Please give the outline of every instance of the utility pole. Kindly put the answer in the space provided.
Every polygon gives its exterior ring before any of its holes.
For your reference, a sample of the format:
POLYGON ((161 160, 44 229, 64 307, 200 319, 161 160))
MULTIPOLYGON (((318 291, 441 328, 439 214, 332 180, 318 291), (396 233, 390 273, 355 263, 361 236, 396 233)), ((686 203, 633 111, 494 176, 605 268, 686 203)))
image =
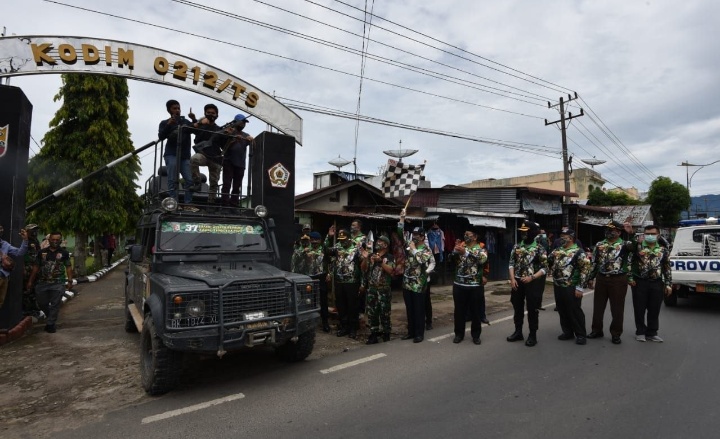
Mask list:
MULTIPOLYGON (((548 108, 559 106, 560 110, 560 119, 549 123, 545 118, 545 126, 560 122, 561 128, 563 169, 564 175, 564 188, 566 193, 570 193, 569 168, 566 132, 566 122, 577 117, 584 116, 584 112, 582 108, 580 110, 580 114, 574 115, 570 112, 566 118, 565 114, 565 104, 577 99, 578 99, 578 95, 575 91, 574 97, 568 94, 567 101, 564 100, 564 96, 559 98, 559 103, 552 105, 548 101, 548 108)), ((568 195, 564 195, 564 204, 569 204, 570 200, 568 195)))

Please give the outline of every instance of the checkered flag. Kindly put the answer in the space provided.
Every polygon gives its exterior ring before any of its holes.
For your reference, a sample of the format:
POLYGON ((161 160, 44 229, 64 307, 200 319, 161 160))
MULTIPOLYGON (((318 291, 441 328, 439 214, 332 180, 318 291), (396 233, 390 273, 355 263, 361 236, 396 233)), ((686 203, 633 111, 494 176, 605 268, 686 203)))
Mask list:
POLYGON ((417 190, 425 165, 410 165, 392 160, 389 160, 383 181, 383 193, 386 198, 398 198, 411 195, 417 190))

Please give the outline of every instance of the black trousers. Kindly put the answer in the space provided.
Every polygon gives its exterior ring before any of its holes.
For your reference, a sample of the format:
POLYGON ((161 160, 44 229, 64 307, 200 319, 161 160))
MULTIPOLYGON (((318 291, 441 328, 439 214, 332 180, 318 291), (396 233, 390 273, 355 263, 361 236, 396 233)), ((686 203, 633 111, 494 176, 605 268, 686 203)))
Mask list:
POLYGON ((660 280, 654 280, 636 279, 636 287, 632 288, 632 294, 634 313, 636 328, 636 335, 656 336, 659 328, 659 315, 663 299, 665 284, 660 280), (647 314, 647 323, 645 319, 647 314))
POLYGON ((336 283, 336 306, 341 328, 353 331, 357 329, 358 325, 358 299, 359 283, 336 283))
POLYGON ((575 286, 569 286, 565 287, 555 285, 554 288, 555 299, 560 320, 561 329, 564 334, 570 334, 576 337, 586 337, 586 326, 585 315, 582 309, 582 297, 575 297, 575 286))
POLYGON ((466 317, 469 313, 471 322, 471 335, 473 339, 480 337, 482 330, 481 326, 482 312, 482 304, 484 304, 484 286, 461 286, 454 283, 453 288, 454 314, 454 332, 456 336, 464 338, 466 323, 466 317))
POLYGON ((428 294, 424 288, 422 292, 414 292, 403 288, 403 296, 406 309, 408 325, 408 335, 415 337, 424 337, 425 327, 425 296, 428 294))
POLYGON ((431 297, 430 286, 428 282, 424 296, 425 296, 424 307, 425 305, 425 323, 431 326, 432 322, 432 314, 433 316, 431 297))
POLYGON ((319 281, 319 293, 320 313, 323 325, 327 324, 329 315, 328 308, 328 285, 326 280, 327 274, 320 274, 318 275, 309 276, 313 279, 319 281))
POLYGON ((514 321, 516 329, 522 330, 524 318, 524 308, 527 307, 528 319, 528 324, 530 332, 536 332, 539 326, 539 314, 538 310, 542 302, 542 297, 545 286, 545 275, 526 284, 521 282, 519 278, 516 278, 518 286, 517 290, 511 290, 511 300, 514 310, 514 321))

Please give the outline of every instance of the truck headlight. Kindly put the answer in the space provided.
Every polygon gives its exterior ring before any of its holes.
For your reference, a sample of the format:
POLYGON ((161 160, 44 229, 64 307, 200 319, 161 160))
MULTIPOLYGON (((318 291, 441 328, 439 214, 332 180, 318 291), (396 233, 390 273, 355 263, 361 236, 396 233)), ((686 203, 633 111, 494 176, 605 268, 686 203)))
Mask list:
POLYGON ((199 317, 205 315, 205 309, 206 309, 204 300, 195 299, 188 302, 186 306, 186 313, 191 317, 199 317))
POLYGON ((262 205, 259 205, 255 207, 254 211, 257 216, 261 218, 262 218, 266 217, 268 212, 266 207, 262 205))
POLYGON ((166 197, 168 198, 163 199, 161 203, 161 207, 166 211, 171 212, 177 210, 178 205, 177 200, 171 197, 166 197))

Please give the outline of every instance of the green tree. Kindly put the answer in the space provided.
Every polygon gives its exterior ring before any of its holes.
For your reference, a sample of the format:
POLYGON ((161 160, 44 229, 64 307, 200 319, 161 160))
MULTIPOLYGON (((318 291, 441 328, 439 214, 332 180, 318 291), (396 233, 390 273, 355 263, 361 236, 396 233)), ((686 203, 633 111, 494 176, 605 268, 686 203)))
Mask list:
POLYGON ((612 206, 637 205, 641 202, 632 198, 626 192, 618 191, 604 191, 596 187, 589 195, 588 200, 588 204, 594 206, 612 206))
POLYGON ((670 178, 660 176, 652 182, 648 193, 647 202, 651 204, 654 215, 657 223, 661 226, 669 227, 677 225, 681 217, 681 212, 688 209, 691 203, 691 199, 688 189, 678 182, 673 182, 670 178))
MULTIPOLYGON (((50 123, 50 129, 43 138, 43 145, 39 153, 30 160, 27 193, 28 205, 44 197, 133 150, 127 123, 129 90, 125 79, 110 76, 83 74, 62 75, 63 84, 54 100, 62 100, 62 105, 50 123)), ((140 198, 136 192, 140 167, 138 158, 134 157, 119 164, 50 202, 40 206, 30 214, 30 220, 39 224, 46 231, 59 231, 65 234, 75 234, 76 246, 73 250, 76 272, 85 274, 86 247, 89 235, 97 237, 107 232, 119 235, 131 230, 142 206, 140 198)))

